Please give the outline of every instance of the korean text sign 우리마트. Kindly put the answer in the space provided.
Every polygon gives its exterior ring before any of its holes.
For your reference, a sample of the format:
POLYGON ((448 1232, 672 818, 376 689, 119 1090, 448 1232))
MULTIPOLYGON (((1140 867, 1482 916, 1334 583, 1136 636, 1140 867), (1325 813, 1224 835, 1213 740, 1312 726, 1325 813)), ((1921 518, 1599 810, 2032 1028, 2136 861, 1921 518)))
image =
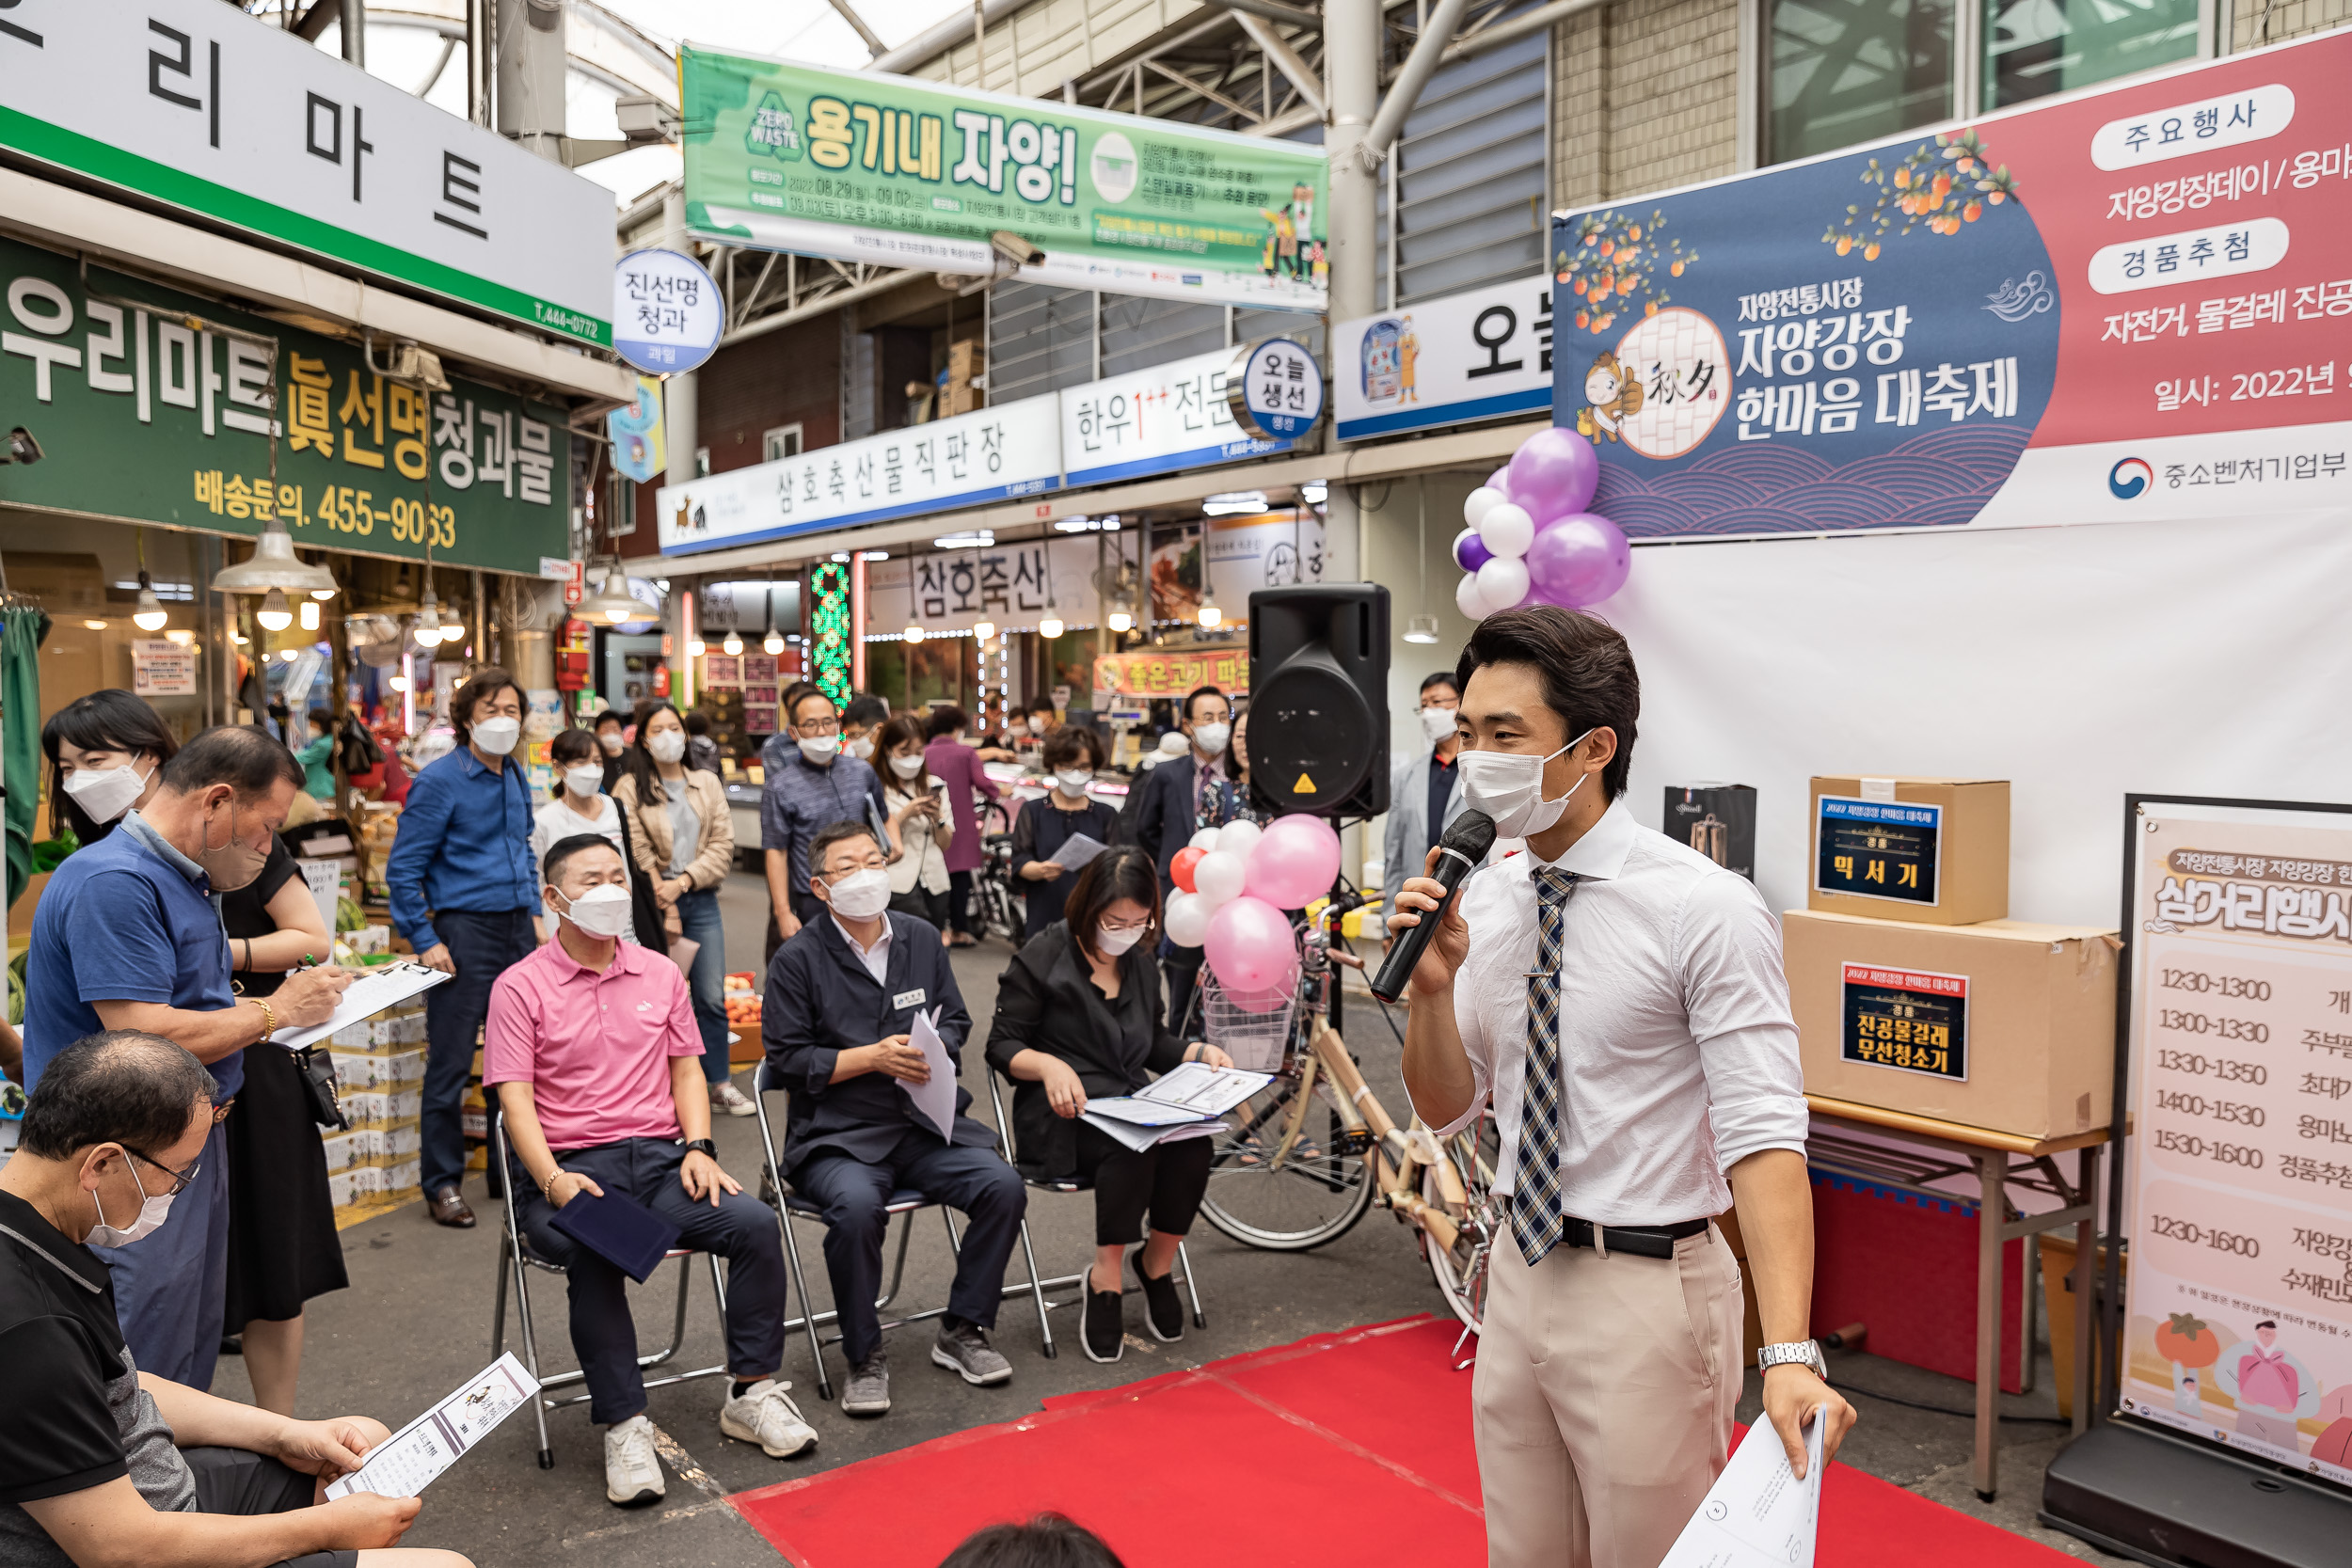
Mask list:
POLYGON ((1553 222, 1555 420, 1592 436, 1603 460, 1595 509, 1637 537, 1734 536, 1898 527, 1993 527, 2331 511, 2352 504, 2352 216, 2351 34, 2336 34, 2129 80, 2110 88, 1649 198, 1568 212, 1553 222))

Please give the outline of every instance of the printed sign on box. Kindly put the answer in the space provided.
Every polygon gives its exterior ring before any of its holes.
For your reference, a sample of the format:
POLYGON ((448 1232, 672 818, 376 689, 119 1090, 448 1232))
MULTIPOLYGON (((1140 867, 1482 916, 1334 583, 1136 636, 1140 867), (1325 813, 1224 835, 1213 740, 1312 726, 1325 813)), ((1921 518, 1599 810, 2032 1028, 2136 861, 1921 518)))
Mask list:
POLYGON ((1966 1031, 1969 977, 1848 962, 1841 964, 1842 1009, 1840 1053, 1845 1060, 1964 1081, 1968 1078, 1966 1031))
POLYGON ((1570 211, 1553 221, 1555 420, 1594 438, 1603 461, 1594 509, 1639 537, 1726 537, 1883 528, 2027 526, 2344 510, 2352 497, 2352 262, 2346 262, 2352 174, 2352 33, 2341 32, 2127 80, 2108 87, 1649 198, 1570 211))
POLYGON ((1937 902, 1943 811, 1939 806, 1899 801, 1849 799, 1824 795, 1818 799, 1816 891, 1894 900, 1933 907, 1937 902))

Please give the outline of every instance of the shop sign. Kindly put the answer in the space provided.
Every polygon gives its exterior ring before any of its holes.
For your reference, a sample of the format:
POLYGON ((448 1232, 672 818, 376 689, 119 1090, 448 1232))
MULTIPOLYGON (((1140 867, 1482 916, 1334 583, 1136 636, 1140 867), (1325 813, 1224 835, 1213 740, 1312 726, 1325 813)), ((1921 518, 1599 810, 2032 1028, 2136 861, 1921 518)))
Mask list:
POLYGON ((1197 619, 1204 574, 1227 626, 1247 626, 1248 596, 1256 590, 1323 581, 1325 528, 1323 517, 1304 507, 1258 515, 1208 518, 1203 526, 1171 531, 1155 530, 1148 577, 1152 586, 1152 614, 1156 620, 1189 622, 1197 619))
POLYGON ((659 380, 641 374, 634 378, 634 396, 630 404, 613 410, 606 417, 615 469, 626 478, 639 484, 656 482, 667 467, 663 433, 663 388, 659 380))
POLYGON ((1237 426, 1229 404, 1227 379, 1234 356, 1222 349, 1060 391, 1060 445, 1069 485, 1092 484, 1286 451, 1295 444, 1291 438, 1268 439, 1237 426))
POLYGON ((668 555, 755 543, 1048 491, 1060 484, 1058 403, 1051 393, 661 488, 657 504, 660 548, 668 555))
POLYGON ((820 68, 682 46, 684 180, 690 231, 722 243, 982 277, 1012 264, 991 238, 1008 232, 1043 259, 1019 265, 1012 277, 1058 287, 1307 311, 1325 309, 1327 174, 1322 148, 893 75, 820 68))
POLYGON ((74 0, 14 0, 0 34, 0 145, 87 179, 584 343, 610 345, 612 196, 600 186, 316 48, 299 37, 210 0, 149 0, 135 8, 74 0))
POLYGON ((1922 133, 1673 195, 1565 213, 1553 222, 1555 420, 1594 438, 1603 467, 1594 508, 1637 537, 1728 537, 1918 527, 2010 527, 2342 511, 2352 504, 2352 34, 2337 32, 1987 117, 1952 133, 1922 133))
POLYGON ((1098 656, 1094 661, 1093 690, 1134 698, 1179 698, 1201 685, 1215 685, 1232 696, 1247 695, 1249 663, 1246 646, 1191 651, 1141 650, 1098 656))
POLYGON ((873 633, 898 633, 910 625, 920 625, 931 635, 970 630, 984 620, 1009 630, 1032 630, 1049 605, 1071 625, 1091 624, 1098 606, 1092 580, 1098 559, 1096 543, 1081 538, 1060 537, 995 546, 898 557, 867 565, 866 626, 873 633))
POLYGON ((569 554, 570 439, 564 411, 462 380, 431 394, 373 372, 361 349, 92 266, 85 278, 75 262, 48 251, 0 239, 0 408, 41 441, 47 461, 0 469, 0 503, 250 537, 278 515, 298 546, 421 560, 430 545, 436 562, 537 576, 544 557, 569 554), (282 430, 273 443, 273 406, 283 411, 282 430))
POLYGON ((130 644, 134 673, 134 691, 140 696, 194 695, 198 692, 195 647, 185 646, 167 639, 133 639, 130 644))
POLYGON ((615 350, 630 366, 652 374, 680 373, 697 369, 715 351, 724 325, 723 302, 708 272, 691 257, 660 248, 632 252, 615 262, 612 303, 615 350))
POLYGON ((1248 346, 1233 357, 1227 378, 1229 409, 1236 424, 1248 433, 1272 440, 1295 440, 1307 435, 1322 418, 1325 403, 1325 387, 1321 370, 1311 353, 1300 342, 1285 338, 1272 338, 1248 346))
POLYGON ((1333 406, 1338 438, 1349 440, 1541 412, 1552 405, 1552 281, 1542 275, 1413 304, 1409 309, 1340 323, 1332 330, 1333 406))

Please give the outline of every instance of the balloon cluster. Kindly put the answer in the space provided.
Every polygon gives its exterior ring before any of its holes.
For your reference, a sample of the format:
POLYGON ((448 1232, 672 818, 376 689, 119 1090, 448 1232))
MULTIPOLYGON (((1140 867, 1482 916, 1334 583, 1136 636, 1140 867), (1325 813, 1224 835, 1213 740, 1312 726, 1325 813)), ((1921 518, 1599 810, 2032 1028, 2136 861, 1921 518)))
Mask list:
POLYGON ((1465 530, 1454 539, 1454 559, 1467 574, 1456 589, 1457 608, 1470 620, 1531 601, 1573 609, 1600 602, 1621 589, 1629 573, 1630 554, 1626 536, 1612 521, 1587 512, 1598 481, 1598 463, 1591 443, 1574 429, 1553 426, 1538 432, 1521 444, 1507 463, 1464 501, 1465 530))
POLYGON ((1182 947, 1204 946, 1207 964, 1229 997, 1250 1011, 1268 1011, 1283 1002, 1297 964, 1296 943, 1285 910, 1299 909, 1328 893, 1341 868, 1341 844, 1336 831, 1321 817, 1302 814, 1281 816, 1265 829, 1245 819, 1200 831, 1172 858, 1170 873, 1179 890, 1168 899, 1163 925, 1170 942, 1182 947))

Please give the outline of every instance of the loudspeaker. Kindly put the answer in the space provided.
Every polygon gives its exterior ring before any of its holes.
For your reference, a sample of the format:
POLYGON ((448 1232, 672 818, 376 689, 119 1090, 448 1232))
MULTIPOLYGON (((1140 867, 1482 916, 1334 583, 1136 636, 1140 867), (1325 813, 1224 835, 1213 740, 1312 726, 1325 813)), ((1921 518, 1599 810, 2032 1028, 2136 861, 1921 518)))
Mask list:
POLYGON ((1390 592, 1375 583, 1344 583, 1261 590, 1249 594, 1250 688, 1248 745, 1252 785, 1282 812, 1370 816, 1390 809, 1388 685, 1391 646, 1390 592))

